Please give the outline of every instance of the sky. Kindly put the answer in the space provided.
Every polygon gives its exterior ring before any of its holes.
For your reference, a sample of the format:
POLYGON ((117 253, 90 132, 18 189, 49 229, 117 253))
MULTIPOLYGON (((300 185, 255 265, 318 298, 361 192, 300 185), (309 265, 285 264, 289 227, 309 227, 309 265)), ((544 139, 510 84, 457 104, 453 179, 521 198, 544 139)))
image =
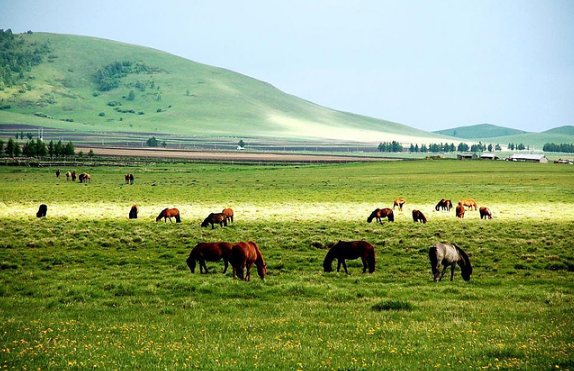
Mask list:
POLYGON ((0 0, 0 29, 10 29, 15 33, 30 31, 92 36, 154 48, 198 62, 231 70, 269 83, 285 92, 326 107, 396 122, 427 131, 432 131, 486 123, 532 132, 539 132, 565 125, 574 125, 574 0, 294 0, 284 1, 262 0, 147 0, 135 1, 113 0, 84 1, 72 0, 0 0))

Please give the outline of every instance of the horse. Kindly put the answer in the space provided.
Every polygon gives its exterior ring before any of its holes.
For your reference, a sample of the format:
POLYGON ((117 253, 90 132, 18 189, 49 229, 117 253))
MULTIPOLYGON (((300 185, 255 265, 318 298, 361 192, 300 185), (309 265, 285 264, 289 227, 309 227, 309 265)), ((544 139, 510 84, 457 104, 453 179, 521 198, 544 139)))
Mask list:
POLYGON ((234 214, 233 210, 230 208, 227 208, 223 209, 222 214, 227 218, 225 219, 229 222, 233 222, 234 214))
POLYGON ((74 181, 75 183, 77 176, 77 174, 74 170, 71 174, 72 181, 74 181))
POLYGON ((423 213, 420 210, 414 209, 412 211, 413 222, 420 222, 424 224, 426 224, 427 220, 423 213))
POLYGON ((363 265, 363 274, 369 269, 369 273, 373 273, 375 270, 375 247, 366 241, 353 241, 347 242, 339 240, 340 241, 328 251, 323 263, 324 272, 333 272, 332 263, 334 259, 338 259, 337 272, 339 272, 342 265, 346 274, 349 274, 347 268, 345 261, 347 259, 352 260, 361 258, 363 265))
POLYGON ((198 243, 191 251, 187 260, 187 264, 191 271, 191 273, 195 273, 196 260, 199 261, 200 273, 209 273, 205 261, 218 261, 222 259, 224 260, 224 268, 223 273, 225 274, 228 268, 228 264, 231 254, 233 244, 226 242, 216 242, 212 243, 198 243))
POLYGON ((369 222, 370 224, 375 217, 378 223, 383 224, 382 222, 382 218, 386 218, 390 222, 394 222, 394 215, 393 210, 389 208, 384 208, 382 209, 376 208, 370 215, 367 219, 368 224, 369 222))
POLYGON ((464 219, 465 210, 464 206, 459 202, 459 203, 456 208, 455 211, 457 217, 462 219, 463 217, 464 219))
POLYGON ((210 223, 213 230, 215 224, 219 224, 221 228, 228 225, 227 221, 227 217, 222 213, 210 213, 201 224, 201 227, 207 227, 210 223))
POLYGON ((393 211, 397 205, 400 211, 402 211, 403 205, 407 202, 401 197, 396 199, 393 202, 393 211))
POLYGON ((36 214, 37 218, 46 217, 47 211, 47 205, 43 204, 42 203, 39 207, 39 209, 36 214))
POLYGON ((435 206, 435 210, 437 211, 444 210, 449 211, 451 210, 453 206, 451 200, 445 199, 444 198, 435 206))
POLYGON ((158 222, 163 218, 164 218, 164 222, 167 222, 168 217, 171 223, 172 221, 172 217, 176 218, 176 223, 181 223, 180 214, 179 210, 176 208, 164 208, 160 213, 156 219, 156 222, 158 222))
POLYGON ((481 206, 479 210, 480 216, 481 219, 485 219, 487 218, 492 219, 492 214, 489 208, 485 206, 481 206))
POLYGON ((66 180, 69 181, 72 175, 68 170, 65 175, 66 175, 66 180))
POLYGON ((436 243, 429 248, 429 257, 434 281, 440 281, 446 272, 447 267, 451 266, 451 275, 450 280, 453 281, 454 269, 457 264, 460 265, 462 277, 465 281, 469 281, 472 273, 472 266, 468 255, 464 251, 454 244, 436 243), (440 265, 445 266, 441 274, 440 272, 440 265))
POLYGON ((460 201, 459 199, 459 204, 462 204, 465 208, 466 206, 469 210, 473 210, 473 207, 476 212, 477 208, 477 203, 472 199, 461 199, 460 201))
POLYGON ((134 184, 134 178, 133 174, 129 173, 124 175, 125 180, 125 184, 134 184))
POLYGON ((129 214, 129 219, 137 219, 139 211, 139 210, 138 206, 134 204, 131 208, 129 214))
POLYGON ((56 172, 56 176, 59 180, 61 174, 61 170, 59 169, 58 168, 56 172))
POLYGON ((91 182, 91 175, 87 173, 81 173, 78 178, 80 183, 86 183, 91 182))
POLYGON ((248 281, 250 280, 250 275, 251 267, 255 264, 257 268, 258 274, 262 280, 265 280, 265 276, 267 271, 267 266, 264 261, 263 257, 259 248, 253 240, 248 242, 239 242, 234 244, 231 251, 230 261, 233 269, 233 278, 237 276, 241 279, 248 281), (244 276, 244 269, 246 269, 246 273, 244 276))

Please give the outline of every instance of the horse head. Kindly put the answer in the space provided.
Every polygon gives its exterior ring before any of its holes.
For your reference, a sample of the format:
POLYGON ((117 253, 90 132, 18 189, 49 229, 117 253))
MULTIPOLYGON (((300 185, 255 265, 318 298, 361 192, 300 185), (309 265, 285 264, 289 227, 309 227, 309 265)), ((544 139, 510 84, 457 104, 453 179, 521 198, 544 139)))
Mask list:
POLYGON ((372 221, 376 216, 380 209, 375 209, 370 215, 367 219, 367 222, 369 223, 373 222, 372 221))

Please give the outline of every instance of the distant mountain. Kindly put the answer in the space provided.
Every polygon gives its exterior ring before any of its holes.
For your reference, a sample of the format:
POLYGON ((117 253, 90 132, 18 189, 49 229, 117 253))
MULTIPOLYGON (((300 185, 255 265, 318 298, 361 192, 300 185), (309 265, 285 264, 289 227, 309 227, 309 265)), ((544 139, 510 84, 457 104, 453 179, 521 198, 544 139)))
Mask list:
POLYGON ((396 123, 329 109, 285 93, 266 83, 231 71, 201 64, 154 49, 89 37, 30 32, 16 35, 3 34, 2 52, 13 57, 3 59, 8 63, 18 60, 18 55, 29 58, 22 66, 15 66, 10 74, 7 67, 0 68, 0 124, 30 124, 76 132, 88 132, 165 134, 190 137, 211 136, 242 137, 268 137, 298 140, 340 140, 364 142, 392 141, 421 143, 440 142, 444 137, 396 123))
POLYGON ((437 134, 450 136, 463 139, 468 139, 477 140, 489 138, 518 135, 527 133, 524 131, 488 124, 481 124, 477 125, 467 126, 437 131, 433 132, 437 134))
POLYGON ((545 134, 558 134, 573 135, 574 137, 574 126, 564 126, 555 128, 542 132, 545 134))

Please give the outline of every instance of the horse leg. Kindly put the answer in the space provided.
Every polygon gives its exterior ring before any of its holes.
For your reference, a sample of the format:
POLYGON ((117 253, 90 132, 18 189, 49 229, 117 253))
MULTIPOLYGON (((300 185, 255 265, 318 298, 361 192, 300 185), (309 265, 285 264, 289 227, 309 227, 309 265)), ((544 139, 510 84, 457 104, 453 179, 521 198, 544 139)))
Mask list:
POLYGON ((342 259, 342 263, 344 270, 347 275, 349 274, 347 268, 346 264, 344 259, 342 259))
POLYGON ((223 274, 225 274, 228 268, 228 260, 226 259, 224 259, 224 267, 223 274))
POLYGON ((446 271, 448 267, 448 266, 445 265, 443 269, 441 275, 440 273, 439 281, 441 281, 446 272, 446 271))
POLYGON ((452 264, 451 267, 451 274, 450 281, 453 281, 454 272, 455 268, 455 264, 452 264))
POLYGON ((253 262, 247 264, 246 274, 245 281, 250 281, 250 274, 253 263, 253 262))
POLYGON ((338 260, 337 271, 338 273, 340 270, 340 268, 342 263, 342 259, 336 259, 338 260))
POLYGON ((363 267, 363 273, 366 273, 368 263, 367 265, 367 259, 364 257, 360 258, 362 259, 363 267))

